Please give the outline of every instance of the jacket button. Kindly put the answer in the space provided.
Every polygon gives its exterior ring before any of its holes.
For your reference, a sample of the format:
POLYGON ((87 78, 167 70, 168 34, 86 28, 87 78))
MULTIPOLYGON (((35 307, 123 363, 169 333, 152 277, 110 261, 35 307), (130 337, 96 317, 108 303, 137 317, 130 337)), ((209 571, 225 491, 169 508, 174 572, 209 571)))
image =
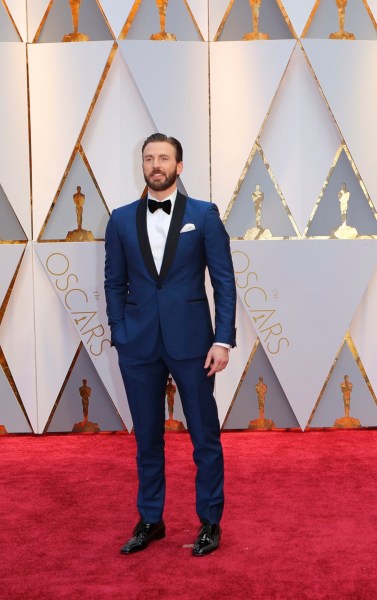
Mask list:
POLYGON ((157 289, 162 289, 162 284, 159 282, 157 285, 157 289))

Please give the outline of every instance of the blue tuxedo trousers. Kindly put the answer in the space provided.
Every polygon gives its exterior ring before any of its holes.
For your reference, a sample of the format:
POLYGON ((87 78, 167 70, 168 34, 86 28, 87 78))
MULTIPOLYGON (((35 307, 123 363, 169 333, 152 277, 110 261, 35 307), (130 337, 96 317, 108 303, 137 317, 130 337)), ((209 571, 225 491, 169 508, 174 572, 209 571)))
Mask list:
POLYGON ((193 447, 193 457, 197 468, 196 481, 196 511, 201 522, 219 523, 222 515, 224 502, 223 488, 224 478, 224 467, 217 408, 213 393, 214 377, 207 377, 207 370, 204 369, 205 357, 182 360, 173 359, 167 352, 160 334, 156 349, 151 358, 145 359, 128 358, 119 352, 119 363, 126 390, 137 442, 137 463, 139 482, 137 505, 141 518, 147 522, 158 523, 162 518, 165 496, 165 471, 164 444, 165 398, 167 379, 170 372, 178 388, 193 447))

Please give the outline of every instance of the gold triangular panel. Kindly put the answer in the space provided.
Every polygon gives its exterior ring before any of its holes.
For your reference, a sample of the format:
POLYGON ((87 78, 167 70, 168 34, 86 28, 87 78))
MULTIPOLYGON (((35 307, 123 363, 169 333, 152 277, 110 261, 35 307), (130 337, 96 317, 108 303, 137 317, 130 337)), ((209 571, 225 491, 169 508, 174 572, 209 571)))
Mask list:
POLYGON ((203 41, 203 37, 200 31, 189 6, 186 0, 139 0, 136 1, 128 19, 120 35, 120 39, 139 40, 172 41, 203 41))
POLYGON ((364 370, 358 365, 359 359, 351 341, 344 341, 344 343, 326 382, 309 422, 310 428, 327 427, 338 429, 353 429, 377 425, 377 409, 376 400, 373 396, 364 370))
POLYGON ((264 239, 297 237, 298 231, 288 208, 263 152, 260 146, 256 146, 251 153, 251 157, 242 174, 239 184, 226 213, 224 220, 227 231, 231 238, 242 239, 264 239))
POLYGON ((287 17, 286 13, 284 14, 276 0, 266 0, 250 2, 243 0, 231 0, 228 7, 225 15, 215 37, 216 41, 246 40, 244 41, 274 39, 292 39, 294 35, 291 25, 287 17))
POLYGON ((308 38, 346 40, 363 39, 377 39, 376 23, 365 0, 354 0, 350 1, 320 0, 317 3, 305 27, 303 36, 308 38))
POLYGON ((76 155, 58 196, 50 211, 42 234, 39 239, 43 241, 61 240, 72 241, 91 241, 104 239, 106 226, 109 218, 109 213, 106 207, 103 197, 88 163, 86 156, 81 149, 76 155))
POLYGON ((355 167, 345 146, 341 146, 338 151, 330 170, 305 232, 305 237, 328 237, 336 239, 354 239, 358 237, 369 237, 377 235, 377 227, 376 212, 367 193, 364 185, 355 167))
POLYGON ((72 3, 72 9, 69 1, 53 0, 53 2, 49 5, 42 22, 35 37, 34 42, 48 43, 55 42, 70 42, 89 41, 112 40, 113 36, 109 28, 98 4, 95 0, 82 0, 78 3, 72 3))
POLYGON ((53 432, 67 432, 75 430, 76 433, 125 430, 125 427, 90 358, 81 343, 78 353, 72 364, 63 387, 44 431, 53 432))
POLYGON ((269 430, 279 428, 299 428, 298 422, 267 356, 262 345, 258 344, 237 395, 224 423, 223 429, 234 429, 269 430))

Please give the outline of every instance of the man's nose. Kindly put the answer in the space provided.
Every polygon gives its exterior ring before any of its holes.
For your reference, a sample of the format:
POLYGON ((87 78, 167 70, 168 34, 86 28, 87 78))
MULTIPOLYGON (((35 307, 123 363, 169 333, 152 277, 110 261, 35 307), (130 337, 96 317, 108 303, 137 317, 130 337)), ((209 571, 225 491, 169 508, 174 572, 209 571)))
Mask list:
POLYGON ((153 159, 153 168, 159 168, 161 166, 161 162, 159 158, 157 157, 153 159))

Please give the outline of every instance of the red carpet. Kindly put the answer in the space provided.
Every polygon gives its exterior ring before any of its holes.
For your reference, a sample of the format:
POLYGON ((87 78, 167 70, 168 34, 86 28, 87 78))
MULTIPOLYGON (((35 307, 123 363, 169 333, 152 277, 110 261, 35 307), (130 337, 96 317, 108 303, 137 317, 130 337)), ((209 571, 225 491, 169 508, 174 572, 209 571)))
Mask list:
POLYGON ((165 518, 168 534, 164 540, 152 543, 146 551, 129 557, 119 555, 119 548, 129 536, 137 518, 134 502, 136 489, 134 460, 135 448, 134 437, 127 434, 78 435, 33 437, 10 436, 0 438, 1 491, 0 496, 0 598, 13 600, 172 599, 196 600, 213 599, 343 599, 377 599, 377 431, 338 431, 299 433, 223 433, 226 467, 226 507, 223 523, 223 541, 219 550, 208 557, 195 558, 184 545, 192 543, 198 529, 194 508, 194 469, 191 459, 191 445, 187 434, 167 434, 167 469, 168 485, 165 518))

